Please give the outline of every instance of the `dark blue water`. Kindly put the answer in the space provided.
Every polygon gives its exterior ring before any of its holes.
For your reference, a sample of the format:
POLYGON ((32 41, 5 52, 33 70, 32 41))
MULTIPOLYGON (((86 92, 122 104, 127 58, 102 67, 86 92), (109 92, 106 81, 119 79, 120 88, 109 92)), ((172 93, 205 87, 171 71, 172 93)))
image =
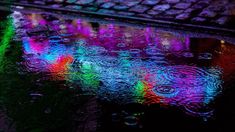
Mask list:
POLYGON ((40 13, 25 13, 14 11, 15 12, 1 14, 0 71, 0 127, 2 131, 42 132, 63 131, 91 132, 96 131, 122 131, 127 130, 131 131, 164 130, 214 130, 231 129, 235 120, 233 97, 234 93, 235 47, 233 43, 223 39, 210 38, 196 33, 182 33, 160 30, 156 27, 135 27, 110 23, 98 23, 78 18, 61 17, 40 13))

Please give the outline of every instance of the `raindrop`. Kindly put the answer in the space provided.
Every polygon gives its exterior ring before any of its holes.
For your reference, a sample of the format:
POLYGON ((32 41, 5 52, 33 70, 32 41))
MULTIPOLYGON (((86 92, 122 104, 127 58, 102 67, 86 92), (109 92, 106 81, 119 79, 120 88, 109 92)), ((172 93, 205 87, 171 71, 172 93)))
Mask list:
POLYGON ((138 125, 138 118, 134 116, 128 116, 124 118, 124 124, 128 126, 133 127, 138 125))
POLYGON ((44 111, 44 113, 49 114, 52 112, 51 109, 52 108, 46 108, 44 111))
POLYGON ((88 49, 89 54, 88 52, 88 54, 93 56, 98 55, 99 56, 100 55, 104 55, 108 52, 104 47, 98 46, 90 46, 88 49))
POLYGON ((112 115, 112 121, 115 122, 119 122, 121 119, 120 115, 117 113, 112 113, 111 117, 112 115))
POLYGON ((35 96, 42 97, 43 95, 44 94, 36 93, 30 93, 30 96, 35 96))
POLYGON ((100 66, 109 67, 113 67, 119 65, 119 62, 116 58, 112 57, 104 56, 97 62, 100 66))
POLYGON ((135 57, 140 57, 141 54, 139 54, 143 51, 139 49, 130 49, 130 51, 129 51, 132 56, 135 57))
POLYGON ((119 43, 118 42, 117 47, 123 48, 126 47, 126 44, 124 43, 119 43))
POLYGON ((193 58, 194 57, 193 53, 189 52, 183 52, 182 55, 187 58, 193 58))
POLYGON ((153 88, 153 92, 158 95, 161 96, 169 98, 177 96, 178 92, 179 94, 179 89, 171 86, 169 85, 159 85, 161 86, 156 86, 153 88))
POLYGON ((74 43, 81 46, 86 44, 88 43, 84 40, 82 39, 77 41, 74 43))
POLYGON ((200 53, 198 57, 198 59, 205 60, 211 60, 213 55, 210 53, 200 53))
POLYGON ((57 43, 62 41, 62 38, 59 36, 50 36, 49 38, 49 42, 52 43, 57 43))
POLYGON ((161 50, 157 48, 154 46, 150 46, 145 49, 146 53, 146 54, 151 55, 163 55, 164 57, 164 55, 161 50))
MULTIPOLYGON (((210 77, 213 81, 214 80, 218 79, 214 77, 217 77, 212 73, 208 72, 208 70, 199 68, 194 66, 178 65, 180 66, 171 66, 165 67, 160 70, 163 71, 158 73, 160 74, 157 74, 156 79, 160 80, 159 79, 167 81, 172 83, 173 84, 183 85, 188 86, 201 86, 205 84, 209 83, 208 80, 210 77)), ((217 82, 219 81, 215 81, 213 82, 217 82)))
POLYGON ((210 117, 214 114, 214 110, 213 107, 212 107, 208 104, 203 102, 205 101, 202 100, 205 100, 203 99, 208 97, 196 97, 197 98, 193 98, 185 102, 184 107, 187 113, 193 116, 209 117, 210 117))

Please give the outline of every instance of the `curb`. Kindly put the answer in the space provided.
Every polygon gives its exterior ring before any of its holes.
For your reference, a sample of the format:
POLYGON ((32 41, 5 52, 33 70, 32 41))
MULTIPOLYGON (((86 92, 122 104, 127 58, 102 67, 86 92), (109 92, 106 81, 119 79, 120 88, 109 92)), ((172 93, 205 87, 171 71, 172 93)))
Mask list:
POLYGON ((162 27, 171 28, 179 30, 186 30, 196 32, 211 34, 214 34, 226 36, 235 37, 235 29, 224 28, 220 27, 212 26, 207 26, 192 24, 183 23, 170 21, 164 20, 156 20, 145 18, 135 17, 125 16, 114 14, 107 14, 95 12, 80 10, 73 10, 62 8, 55 8, 42 5, 38 6, 33 4, 15 3, 4 2, 0 2, 1 5, 8 5, 21 6, 30 8, 34 8, 41 9, 49 11, 58 11, 64 13, 68 13, 77 14, 85 16, 103 18, 110 19, 114 19, 120 21, 124 21, 130 23, 142 24, 144 25, 158 27, 162 27))

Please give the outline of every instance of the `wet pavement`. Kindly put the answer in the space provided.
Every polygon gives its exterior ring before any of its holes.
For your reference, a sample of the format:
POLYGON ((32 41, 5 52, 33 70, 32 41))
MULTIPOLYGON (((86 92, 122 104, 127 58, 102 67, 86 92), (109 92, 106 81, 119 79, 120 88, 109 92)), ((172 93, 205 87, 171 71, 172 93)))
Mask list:
POLYGON ((221 27, 226 27, 228 31, 231 28, 235 29, 234 25, 235 17, 235 0, 14 0, 18 3, 29 5, 36 5, 40 8, 44 6, 48 7, 52 9, 63 9, 73 11, 83 11, 93 13, 100 14, 111 17, 114 16, 120 16, 120 19, 132 18, 136 18, 140 20, 146 20, 155 22, 159 22, 163 21, 168 22, 182 24, 191 24, 195 26, 197 25, 199 26, 203 25, 216 28, 221 27))
POLYGON ((87 132, 125 131, 172 130, 190 131, 195 130, 213 130, 220 131, 228 129, 234 129, 235 112, 233 100, 234 96, 235 62, 235 44, 226 40, 206 37, 184 33, 160 30, 155 27, 136 27, 111 23, 94 22, 80 18, 73 18, 43 13, 13 11, 1 14, 1 20, 0 29, 1 33, 0 50, 0 126, 0 131, 39 132, 49 131, 87 132))

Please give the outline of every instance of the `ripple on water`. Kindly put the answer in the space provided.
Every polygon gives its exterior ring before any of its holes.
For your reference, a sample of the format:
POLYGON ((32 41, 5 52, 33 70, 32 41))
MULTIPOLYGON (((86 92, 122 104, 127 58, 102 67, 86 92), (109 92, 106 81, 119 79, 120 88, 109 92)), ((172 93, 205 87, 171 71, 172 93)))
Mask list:
POLYGON ((211 60, 213 56, 211 53, 200 53, 198 57, 198 59, 203 60, 211 60))
POLYGON ((132 97, 134 88, 133 85, 129 84, 125 82, 114 82, 112 83, 106 83, 102 86, 101 87, 98 92, 99 99, 106 101, 112 101, 114 103, 122 104, 126 104, 134 101, 132 97))
POLYGON ((119 43, 118 42, 117 47, 122 48, 126 47, 128 45, 125 43, 119 43))
POLYGON ((92 56, 95 56, 106 55, 108 51, 103 47, 99 46, 91 46, 86 50, 88 50, 88 54, 92 56))
POLYGON ((131 55, 129 51, 121 50, 123 51, 119 51, 118 54, 119 59, 130 59, 131 57, 131 55))
POLYGON ((165 56, 163 52, 158 48, 154 46, 150 46, 145 49, 146 54, 151 55, 160 55, 165 56))
POLYGON ((36 102, 34 101, 41 99, 39 98, 43 97, 43 94, 35 92, 36 93, 31 93, 29 94, 31 98, 31 102, 36 102))
POLYGON ((150 56, 146 62, 151 65, 146 65, 148 66, 157 67, 155 66, 162 65, 167 65, 168 63, 165 58, 166 57, 160 56, 151 56, 151 58, 150 56))
POLYGON ((86 45, 87 43, 87 41, 83 39, 79 39, 81 40, 77 40, 75 43, 75 45, 82 46, 86 45))
POLYGON ((36 58, 32 57, 34 58, 28 58, 26 57, 25 61, 24 61, 21 63, 24 68, 25 66, 24 70, 25 68, 26 72, 45 72, 46 69, 45 68, 47 67, 48 63, 46 61, 36 58))
POLYGON ((60 36, 50 36, 49 38, 49 42, 52 43, 57 43, 62 42, 62 37, 60 36))
POLYGON ((137 127, 138 125, 138 118, 134 116, 128 116, 124 117, 124 124, 130 127, 137 127))
POLYGON ((114 67, 119 65, 120 63, 118 59, 114 57, 106 56, 101 57, 99 60, 95 60, 99 62, 95 62, 100 66, 105 67, 114 67))
POLYGON ((113 122, 117 122, 121 121, 121 117, 119 113, 112 113, 111 117, 112 115, 112 120, 113 122))
POLYGON ((218 75, 216 74, 211 73, 206 69, 199 68, 194 66, 178 65, 179 66, 170 66, 162 68, 161 71, 158 75, 157 73, 157 78, 163 79, 163 81, 170 82, 170 83, 183 85, 191 87, 192 86, 201 86, 207 83, 212 83, 207 81, 209 79, 214 82, 216 86, 218 82, 219 83, 218 79, 218 75))
POLYGON ((179 88, 174 87, 170 85, 158 85, 160 86, 156 86, 152 89, 153 91, 156 95, 164 97, 169 98, 177 96, 177 95, 179 92, 179 88))
POLYGON ((184 52, 183 51, 182 56, 188 58, 193 58, 194 56, 194 54, 190 52, 184 52))
POLYGON ((205 97, 202 95, 200 96, 194 96, 187 99, 182 100, 180 103, 180 104, 184 106, 184 110, 185 110, 187 114, 194 116, 207 117, 211 117, 213 115, 214 111, 214 106, 213 108, 212 104, 206 102, 208 101, 205 100, 210 100, 214 98, 209 96, 205 97))
POLYGON ((141 54, 142 50, 138 49, 130 49, 129 51, 132 56, 135 57, 139 57, 141 54))

